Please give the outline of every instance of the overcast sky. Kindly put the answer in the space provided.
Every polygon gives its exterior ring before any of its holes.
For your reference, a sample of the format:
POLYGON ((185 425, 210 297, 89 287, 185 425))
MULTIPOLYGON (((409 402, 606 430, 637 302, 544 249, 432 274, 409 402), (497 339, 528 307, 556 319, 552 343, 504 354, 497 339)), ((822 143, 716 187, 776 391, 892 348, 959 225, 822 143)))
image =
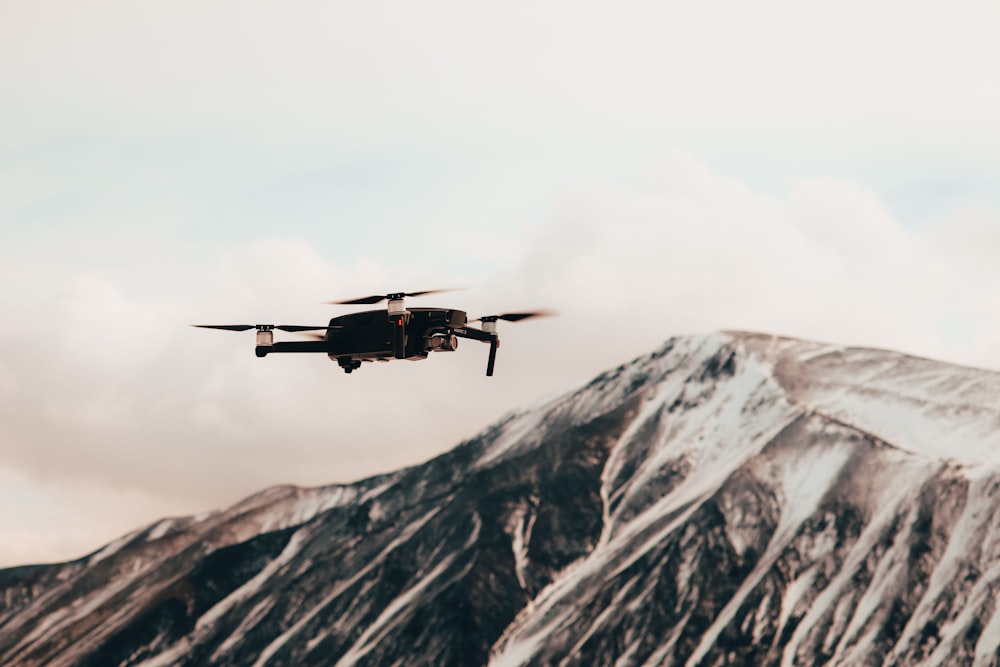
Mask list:
POLYGON ((534 0, 530 3, 274 1, 4 0, 0 13, 0 566, 74 558, 156 518, 215 509, 270 485, 347 482, 425 460, 454 446, 509 411, 566 390, 679 334, 741 328, 898 350, 1000 370, 1000 88, 996 84, 1000 3, 983 2, 595 2, 534 0), (470 341, 424 362, 367 366, 348 377, 322 356, 253 357, 253 335, 192 329, 188 323, 262 322, 319 323, 348 310, 320 302, 381 292, 466 287, 410 304, 464 308, 474 315, 547 306, 562 316, 505 326, 496 377, 484 378, 487 347, 470 341))

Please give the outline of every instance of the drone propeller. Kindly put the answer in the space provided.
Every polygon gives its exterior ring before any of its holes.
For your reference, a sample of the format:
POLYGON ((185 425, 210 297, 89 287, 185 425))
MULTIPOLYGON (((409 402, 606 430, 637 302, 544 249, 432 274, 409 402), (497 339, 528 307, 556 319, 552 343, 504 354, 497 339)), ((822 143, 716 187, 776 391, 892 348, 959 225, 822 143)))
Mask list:
POLYGON ((532 312, 504 313, 503 314, 484 316, 469 321, 495 322, 501 320, 515 322, 530 318, 555 315, 550 311, 534 311, 532 312))
POLYGON ((233 331, 245 331, 253 329, 276 329, 288 332, 295 332, 316 331, 341 328, 340 326, 333 326, 325 325, 321 326, 305 325, 257 325, 239 324, 237 325, 191 325, 195 327, 233 331))
POLYGON ((204 328, 234 331, 244 331, 256 328, 255 325, 190 325, 199 328, 204 328))
POLYGON ((429 290, 413 292, 405 292, 391 293, 383 295, 373 295, 354 299, 325 302, 330 305, 366 305, 375 304, 385 300, 398 300, 407 297, 438 293, 450 291, 454 291, 454 289, 438 289, 436 290, 429 290))

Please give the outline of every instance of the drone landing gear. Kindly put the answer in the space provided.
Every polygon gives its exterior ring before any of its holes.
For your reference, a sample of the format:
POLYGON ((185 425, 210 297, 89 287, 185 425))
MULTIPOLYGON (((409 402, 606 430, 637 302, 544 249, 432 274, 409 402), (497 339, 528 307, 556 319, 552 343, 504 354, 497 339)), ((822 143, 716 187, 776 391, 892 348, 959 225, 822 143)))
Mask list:
POLYGON ((486 375, 491 377, 493 374, 497 350, 499 346, 499 338, 494 334, 492 334, 490 340, 490 347, 486 375))
POLYGON ((361 367, 361 361, 347 357, 339 357, 337 360, 339 365, 344 371, 345 373, 349 374, 361 367))

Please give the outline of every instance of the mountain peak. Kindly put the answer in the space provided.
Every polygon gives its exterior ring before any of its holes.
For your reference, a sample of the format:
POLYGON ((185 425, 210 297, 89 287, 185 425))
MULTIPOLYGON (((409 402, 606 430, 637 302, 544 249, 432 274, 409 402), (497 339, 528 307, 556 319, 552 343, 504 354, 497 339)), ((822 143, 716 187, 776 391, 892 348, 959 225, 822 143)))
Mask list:
POLYGON ((844 346, 748 333, 729 333, 730 340, 772 365, 775 378, 792 401, 869 433, 904 450, 970 465, 1000 463, 1000 373, 955 365, 885 350, 844 346))

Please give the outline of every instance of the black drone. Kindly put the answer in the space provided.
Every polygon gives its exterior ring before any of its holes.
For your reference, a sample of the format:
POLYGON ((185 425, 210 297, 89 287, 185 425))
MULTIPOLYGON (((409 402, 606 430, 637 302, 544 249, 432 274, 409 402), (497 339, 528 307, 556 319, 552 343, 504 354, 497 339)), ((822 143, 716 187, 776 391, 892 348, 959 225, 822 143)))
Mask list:
POLYGON ((258 324, 218 325, 192 325, 197 327, 235 331, 257 330, 255 356, 264 357, 272 353, 324 353, 348 374, 366 362, 387 362, 394 359, 421 360, 427 358, 430 352, 455 351, 458 345, 458 338, 467 338, 489 343, 490 347, 486 375, 492 377, 499 341, 496 323, 500 320, 513 322, 550 313, 544 311, 508 313, 480 317, 470 322, 481 322, 481 328, 469 326, 466 311, 443 308, 405 308, 404 298, 440 292, 449 290, 429 290, 417 292, 400 292, 327 303, 345 305, 369 305, 388 300, 387 309, 352 313, 333 318, 327 326, 258 324), (322 334, 307 334, 314 340, 274 342, 274 329, 289 332, 326 332, 322 334))

